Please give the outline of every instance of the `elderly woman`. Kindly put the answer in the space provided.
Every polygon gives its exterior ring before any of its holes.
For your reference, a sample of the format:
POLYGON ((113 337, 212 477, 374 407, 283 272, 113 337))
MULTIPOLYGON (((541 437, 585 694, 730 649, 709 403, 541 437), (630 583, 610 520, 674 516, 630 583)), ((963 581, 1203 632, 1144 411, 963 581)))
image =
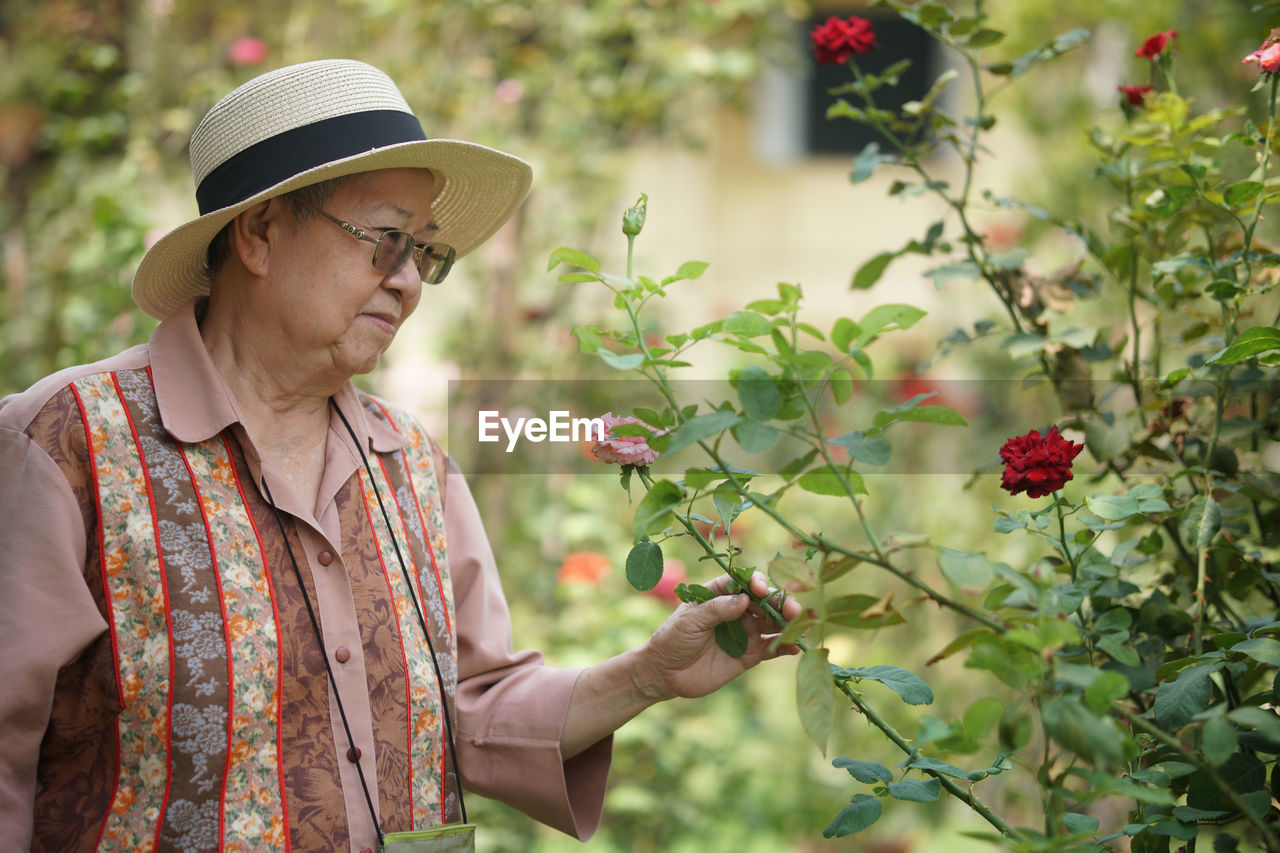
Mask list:
POLYGON ((774 653, 764 619, 741 593, 679 608, 645 645, 583 671, 546 667, 537 652, 512 652, 508 615, 495 563, 466 483, 437 444, 403 410, 353 388, 351 377, 371 370, 423 295, 462 256, 489 237, 525 198, 531 173, 517 158, 467 142, 427 138, 394 84, 378 70, 353 61, 321 61, 280 69, 242 85, 215 105, 193 134, 191 153, 201 214, 151 247, 134 277, 134 299, 161 322, 148 343, 97 364, 69 368, 0 403, 1 629, 18 646, 0 659, 0 850, 373 850, 391 833, 466 822, 462 787, 496 797, 557 828, 584 838, 598 825, 614 730, 647 706, 670 697, 704 695, 774 653), (740 660, 723 655, 711 638, 716 624, 739 618, 748 629, 751 645, 740 660))

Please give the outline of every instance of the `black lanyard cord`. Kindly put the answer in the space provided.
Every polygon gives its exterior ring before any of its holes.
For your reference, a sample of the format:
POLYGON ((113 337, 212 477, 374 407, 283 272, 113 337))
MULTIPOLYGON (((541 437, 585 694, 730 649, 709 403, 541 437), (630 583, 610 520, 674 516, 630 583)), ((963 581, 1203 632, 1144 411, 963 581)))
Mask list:
MULTIPOLYGON (((449 754, 455 777, 462 823, 468 822, 457 755, 456 744, 448 706, 448 696, 431 635, 422 606, 415 591, 415 585, 404 559, 367 455, 349 422, 334 400, 330 397, 330 406, 338 414, 357 449, 369 478, 397 557, 410 597, 413 602, 432 660, 441 701, 441 707, 449 754)), ((428 533, 424 530, 424 540, 428 533)), ((431 547, 428 540, 427 547, 431 547)))
POLYGON ((328 658, 319 624, 297 561, 293 551, 278 508, 271 494, 264 475, 262 479, 263 492, 273 511, 295 574, 320 650, 321 655, 338 708, 341 720, 349 745, 369 811, 376 831, 380 846, 384 843, 385 837, 376 813, 368 785, 357 752, 358 751, 328 658))

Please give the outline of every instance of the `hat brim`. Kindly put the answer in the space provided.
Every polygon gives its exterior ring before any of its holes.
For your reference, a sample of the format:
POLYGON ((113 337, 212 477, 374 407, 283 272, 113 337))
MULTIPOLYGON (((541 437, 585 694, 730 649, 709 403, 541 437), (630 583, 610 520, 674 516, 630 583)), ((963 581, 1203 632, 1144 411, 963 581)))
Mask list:
POLYGON ((341 159, 301 172, 235 204, 209 212, 170 231, 146 252, 135 273, 131 292, 135 301, 148 315, 161 320, 194 297, 209 293, 210 282, 205 265, 207 248, 217 233, 240 213, 264 201, 296 189, 336 177, 389 168, 429 168, 441 182, 431 209, 438 230, 432 239, 452 245, 460 258, 482 244, 513 214, 528 194, 533 174, 529 164, 509 154, 476 143, 447 139, 431 139, 391 145, 341 159))

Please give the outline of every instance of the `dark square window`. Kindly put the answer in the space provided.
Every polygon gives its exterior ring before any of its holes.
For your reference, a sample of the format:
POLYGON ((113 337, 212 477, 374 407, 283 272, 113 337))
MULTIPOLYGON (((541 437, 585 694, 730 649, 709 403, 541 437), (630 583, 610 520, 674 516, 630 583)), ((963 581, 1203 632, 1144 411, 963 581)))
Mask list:
MULTIPOLYGON (((922 28, 900 18, 868 15, 874 26, 877 46, 871 53, 855 56, 859 69, 866 73, 879 73, 903 59, 911 59, 911 65, 901 76, 897 86, 884 86, 874 92, 873 97, 876 107, 897 113, 906 102, 923 99, 931 85, 930 74, 934 41, 922 28)), ((807 92, 806 121, 807 149, 810 154, 856 154, 871 142, 879 142, 882 150, 892 150, 879 132, 847 118, 826 119, 826 111, 838 98, 829 91, 852 81, 852 74, 846 65, 822 65, 817 63, 809 47, 809 34, 813 28, 822 25, 830 15, 824 13, 813 17, 804 31, 805 45, 811 68, 807 92)), ((857 108, 864 105, 856 95, 841 95, 857 108)))

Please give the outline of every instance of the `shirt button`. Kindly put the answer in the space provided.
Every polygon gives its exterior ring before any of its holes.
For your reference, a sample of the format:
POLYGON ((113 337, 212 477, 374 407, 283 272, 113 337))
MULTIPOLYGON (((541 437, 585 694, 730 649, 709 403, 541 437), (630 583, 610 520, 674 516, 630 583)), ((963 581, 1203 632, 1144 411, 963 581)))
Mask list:
POLYGON ((317 560, 321 565, 326 566, 330 565, 333 560, 333 554, 326 550, 318 553, 317 560))
POLYGON ((334 653, 335 659, 340 663, 346 663, 350 658, 351 654, 348 648, 344 646, 345 647, 339 647, 334 653))
POLYGON ((358 761, 361 756, 361 750, 357 747, 350 747, 347 753, 348 760, 354 763, 358 761))

